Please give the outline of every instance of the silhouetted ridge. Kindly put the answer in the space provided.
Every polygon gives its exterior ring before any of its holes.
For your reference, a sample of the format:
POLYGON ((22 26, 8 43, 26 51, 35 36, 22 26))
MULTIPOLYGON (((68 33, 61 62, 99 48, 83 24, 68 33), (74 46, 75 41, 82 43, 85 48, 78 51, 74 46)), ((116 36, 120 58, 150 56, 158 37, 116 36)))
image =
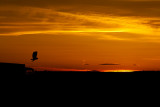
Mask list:
POLYGON ((0 63, 0 72, 4 74, 12 75, 13 74, 18 75, 16 74, 21 75, 26 73, 26 69, 25 64, 21 64, 9 63, 0 63))

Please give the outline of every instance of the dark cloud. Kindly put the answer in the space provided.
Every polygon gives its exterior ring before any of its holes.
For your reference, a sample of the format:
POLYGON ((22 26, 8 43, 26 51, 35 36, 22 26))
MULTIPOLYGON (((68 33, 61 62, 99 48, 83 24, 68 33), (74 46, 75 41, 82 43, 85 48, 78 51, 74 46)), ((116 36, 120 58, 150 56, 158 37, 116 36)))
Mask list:
POLYGON ((109 65, 121 65, 119 64, 99 64, 102 65, 106 66, 109 65))
MULTIPOLYGON (((160 13, 160 1, 150 0, 144 1, 146 0, 97 0, 99 1, 95 0, 24 0, 1 0, 0 4, 1 6, 0 10, 1 16, 8 16, 15 15, 16 13, 14 13, 11 9, 9 10, 7 9, 11 8, 14 10, 15 7, 11 7, 14 6, 16 6, 16 10, 18 11, 22 10, 21 9, 17 7, 26 7, 24 12, 22 13, 25 15, 27 14, 27 10, 29 11, 28 14, 33 11, 29 8, 31 7, 38 8, 50 9, 54 9, 65 12, 82 12, 88 14, 86 13, 92 12, 90 13, 106 14, 110 14, 124 16, 137 16, 156 17, 156 16, 159 17, 160 16, 159 11, 160 13), (4 9, 3 7, 4 5, 4 9)), ((44 17, 45 16, 41 13, 37 13, 37 16, 42 17, 44 17)), ((42 11, 44 10, 40 10, 38 11, 42 11)), ((20 14, 19 15, 23 15, 22 16, 24 15, 20 14)), ((19 17, 18 15, 18 14, 17 15, 19 17)))
POLYGON ((55 8, 59 7, 59 9, 63 11, 74 11, 75 8, 78 12, 78 10, 82 10, 85 11, 89 10, 91 11, 107 13, 113 14, 137 16, 144 16, 142 15, 149 16, 159 16, 160 6, 159 8, 160 2, 160 1, 146 0, 148 1, 140 0, 119 0, 82 0, 25 0, 27 1, 21 0, 1 0, 0 5, 12 5, 19 6, 36 7, 51 8, 55 8), (66 8, 67 6, 70 8, 69 10, 66 8), (99 9, 99 8, 103 8, 104 9, 99 9), (60 9, 60 6, 61 7, 63 8, 60 9), (86 10, 86 6, 87 8, 87 10, 86 10), (97 7, 92 7, 95 6, 97 7), (83 9, 82 7, 83 5, 83 9))
POLYGON ((144 23, 152 27, 156 28, 160 28, 160 20, 150 20, 146 23, 144 23))

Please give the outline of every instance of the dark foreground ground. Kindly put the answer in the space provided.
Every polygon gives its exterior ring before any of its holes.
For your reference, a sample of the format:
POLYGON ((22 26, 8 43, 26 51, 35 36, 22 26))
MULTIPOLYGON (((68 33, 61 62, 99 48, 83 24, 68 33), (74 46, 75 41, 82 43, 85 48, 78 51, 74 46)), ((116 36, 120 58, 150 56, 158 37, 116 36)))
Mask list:
POLYGON ((67 82, 82 81, 89 81, 94 83, 95 82, 118 80, 160 80, 160 71, 144 71, 121 73, 117 73, 109 72, 101 73, 97 71, 88 71, 84 72, 78 71, 80 72, 70 71, 63 71, 65 72, 59 71, 47 71, 41 72, 35 71, 31 68, 26 68, 24 64, 16 64, 4 63, 0 63, 0 78, 3 78, 3 80, 7 80, 12 79, 12 80, 16 79, 21 80, 39 80, 43 81, 50 80, 55 82, 62 81, 62 80, 67 82))
POLYGON ((54 78, 64 78, 68 77, 78 79, 83 79, 87 78, 96 79, 124 79, 139 79, 143 78, 148 79, 154 78, 155 79, 160 79, 160 71, 144 71, 128 72, 124 73, 124 72, 122 73, 118 72, 120 73, 110 72, 98 72, 92 71, 94 72, 90 71, 83 72, 67 71, 63 71, 65 72, 59 71, 52 71, 48 72, 47 71, 43 72, 40 72, 28 73, 24 75, 28 78, 33 78, 31 79, 38 78, 42 78, 40 79, 47 78, 47 79, 54 78))
POLYGON ((132 72, 122 73, 104 72, 83 72, 67 71, 61 72, 63 71, 51 71, 49 72, 46 71, 42 72, 36 72, 20 73, 22 74, 16 73, 6 73, 5 71, 5 74, 0 76, 6 79, 11 79, 28 80, 32 80, 43 81, 50 80, 56 82, 64 80, 65 82, 68 81, 72 82, 75 81, 87 81, 94 82, 101 81, 124 80, 160 80, 160 70, 159 72, 151 71, 146 71, 132 72))

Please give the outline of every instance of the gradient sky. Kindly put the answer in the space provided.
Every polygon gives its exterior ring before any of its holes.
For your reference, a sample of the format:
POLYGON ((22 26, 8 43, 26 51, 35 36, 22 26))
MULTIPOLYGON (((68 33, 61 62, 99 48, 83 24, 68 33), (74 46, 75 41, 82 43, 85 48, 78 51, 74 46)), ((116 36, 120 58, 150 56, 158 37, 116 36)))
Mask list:
POLYGON ((160 70, 160 6, 160 0, 1 0, 0 3, 0 62, 19 63, 23 63, 30 67, 42 68, 47 69, 51 68, 60 69, 89 69, 94 70, 128 69, 147 70, 160 70), (38 51, 39 60, 34 63, 30 61, 31 55, 33 51, 38 51), (101 64, 114 64, 112 65, 99 65, 101 64), (85 63, 90 65, 84 66, 85 63), (121 64, 119 65, 113 65, 115 64, 121 64))

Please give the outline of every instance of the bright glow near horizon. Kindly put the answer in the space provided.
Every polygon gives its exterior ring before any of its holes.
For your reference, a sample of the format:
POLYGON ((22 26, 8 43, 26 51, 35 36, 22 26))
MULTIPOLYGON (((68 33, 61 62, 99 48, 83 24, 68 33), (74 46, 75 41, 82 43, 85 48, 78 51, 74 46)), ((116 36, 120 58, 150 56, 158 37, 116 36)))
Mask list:
POLYGON ((140 70, 105 70, 107 71, 103 71, 106 72, 135 72, 140 70))

